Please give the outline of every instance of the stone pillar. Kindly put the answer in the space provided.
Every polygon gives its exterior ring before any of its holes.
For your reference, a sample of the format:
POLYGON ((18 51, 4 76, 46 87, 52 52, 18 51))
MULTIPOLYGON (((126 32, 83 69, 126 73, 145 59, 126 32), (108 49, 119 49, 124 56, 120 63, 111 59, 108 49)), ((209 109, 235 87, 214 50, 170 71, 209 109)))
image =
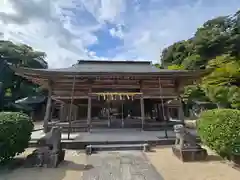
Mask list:
POLYGON ((92 105, 91 94, 92 90, 93 89, 89 88, 88 101, 88 108, 87 119, 89 131, 90 131, 91 125, 91 117, 92 105))
POLYGON ((48 132, 48 122, 49 122, 51 118, 52 102, 51 95, 52 97, 52 84, 50 80, 49 79, 48 86, 48 96, 46 108, 44 119, 44 123, 43 128, 44 126, 44 131, 45 133, 48 132))

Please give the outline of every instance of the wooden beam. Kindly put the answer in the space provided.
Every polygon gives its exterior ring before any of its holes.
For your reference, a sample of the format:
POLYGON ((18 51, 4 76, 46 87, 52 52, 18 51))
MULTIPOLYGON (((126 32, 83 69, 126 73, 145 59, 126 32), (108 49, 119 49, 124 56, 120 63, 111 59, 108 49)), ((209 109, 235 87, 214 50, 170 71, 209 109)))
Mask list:
MULTIPOLYGON (((90 84, 94 85, 113 84, 122 85, 126 84, 125 85, 133 84, 138 85, 140 86, 139 82, 136 80, 92 80, 94 81, 90 84)), ((69 81, 62 80, 60 81, 55 81, 55 84, 67 85, 71 85, 72 83, 73 82, 69 80, 69 81)), ((150 85, 158 83, 158 81, 156 80, 152 81, 143 81, 143 86, 146 85, 150 85)), ((76 85, 89 85, 88 81, 76 81, 76 85)), ((161 81, 161 84, 174 84, 174 81, 168 80, 165 80, 161 81)))
MULTIPOLYGON (((102 84, 100 85, 92 85, 92 88, 139 88, 139 86, 137 85, 129 85, 131 84, 125 85, 120 85, 110 84, 112 85, 106 84, 102 84)), ((67 85, 56 85, 52 88, 55 90, 56 89, 71 89, 71 87, 67 85)), ((87 89, 88 87, 88 85, 77 85, 76 83, 75 89, 87 89)))
MULTIPOLYGON (((129 89, 131 88, 125 89, 118 89, 112 88, 114 89, 102 89, 94 90, 96 89, 91 90, 95 93, 108 92, 126 92, 134 92, 132 91, 130 90, 134 90, 135 93, 136 92, 135 89, 129 89)), ((150 89, 142 89, 142 92, 145 94, 157 94, 159 95, 160 93, 159 89, 153 88, 155 89, 148 88, 150 89)), ((67 95, 72 91, 68 90, 60 89, 59 90, 55 90, 54 89, 53 94, 59 96, 63 95, 67 95)), ((174 95, 178 93, 172 88, 163 88, 163 91, 162 91, 164 95, 169 94, 171 95, 172 94, 174 95)), ((88 95, 88 91, 85 90, 87 89, 77 89, 75 93, 75 95, 80 96, 86 96, 88 95)))
MULTIPOLYGON (((93 83, 92 88, 93 89, 139 89, 139 85, 129 84, 120 84, 122 85, 110 84, 112 85, 107 84, 95 85, 93 83)), ((68 85, 63 85, 57 84, 52 88, 55 90, 71 90, 71 87, 68 85)), ((86 90, 88 87, 88 85, 76 85, 75 88, 77 90, 86 90)), ((149 85, 147 86, 145 85, 144 84, 143 89, 155 89, 159 87, 155 84, 151 84, 153 85, 149 85)), ((172 84, 163 84, 162 87, 165 88, 170 88, 175 86, 172 84)))
MULTIPOLYGON (((167 99, 173 99, 179 97, 176 95, 166 95, 162 96, 156 95, 144 95, 143 98, 146 99, 162 99, 160 98, 167 99)), ((58 96, 54 95, 55 96, 51 96, 55 99, 62 100, 70 100, 71 98, 71 96, 67 95, 62 96, 58 96)), ((76 99, 88 99, 88 96, 73 96, 75 100, 76 99)), ((140 96, 134 96, 134 99, 140 99, 140 96)), ((91 95, 92 99, 97 99, 97 96, 92 96, 91 95)))

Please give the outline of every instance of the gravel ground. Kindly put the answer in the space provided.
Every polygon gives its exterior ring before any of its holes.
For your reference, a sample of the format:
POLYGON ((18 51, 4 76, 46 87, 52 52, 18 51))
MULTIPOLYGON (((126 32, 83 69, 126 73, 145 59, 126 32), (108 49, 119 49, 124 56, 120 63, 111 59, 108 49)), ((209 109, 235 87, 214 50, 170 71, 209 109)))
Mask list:
POLYGON ((209 157, 208 161, 200 162, 196 162, 184 163, 175 157, 172 153, 171 147, 166 147, 162 148, 156 149, 156 152, 151 153, 147 153, 147 156, 150 161, 161 174, 165 180, 240 180, 240 171, 234 169, 227 164, 223 162, 223 161, 219 156, 215 155, 212 151, 208 150, 209 157))
MULTIPOLYGON (((65 162, 61 163, 59 167, 54 169, 48 168, 19 168, 13 171, 6 173, 4 173, 0 174, 0 180, 82 180, 83 171, 87 170, 85 169, 86 161, 85 154, 81 153, 76 153, 78 152, 71 150, 67 150, 65 158, 65 162)), ((28 149, 25 153, 20 156, 26 156, 26 155, 34 149, 28 149)))
MULTIPOLYGON (((117 152, 103 152, 87 157, 82 153, 72 150, 67 150, 66 153, 65 162, 61 163, 59 167, 55 169, 41 168, 21 168, 8 172, 0 172, 0 180, 91 180, 97 179, 100 180, 135 180, 139 180, 143 179, 148 180, 222 180, 239 180, 240 175, 239 171, 222 162, 220 158, 210 151, 209 152, 209 157, 208 161, 202 162, 184 163, 179 160, 172 154, 171 147, 162 147, 154 151, 145 154, 139 151, 117 152)), ((27 156, 33 149, 28 149, 21 157, 27 156)))

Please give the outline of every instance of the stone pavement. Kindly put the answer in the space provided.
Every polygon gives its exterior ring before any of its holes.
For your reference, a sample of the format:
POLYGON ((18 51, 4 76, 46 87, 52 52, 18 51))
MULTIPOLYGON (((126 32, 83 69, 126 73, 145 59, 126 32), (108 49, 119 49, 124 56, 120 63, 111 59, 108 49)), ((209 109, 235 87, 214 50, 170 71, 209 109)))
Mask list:
POLYGON ((163 180, 160 174, 159 174, 148 160, 143 152, 137 151, 123 151, 119 152, 101 152, 97 154, 93 154, 87 158, 86 162, 94 167, 88 171, 84 171, 82 179, 85 180, 163 180))
MULTIPOLYGON (((163 131, 141 131, 133 129, 97 129, 99 130, 93 129, 91 133, 87 132, 75 132, 70 134, 70 139, 71 139, 83 142, 101 142, 110 141, 108 142, 115 141, 157 141, 160 139, 164 139, 165 137, 165 132, 163 131)), ((36 140, 44 136, 44 132, 42 130, 38 131, 32 132, 31 138, 32 140, 36 140)), ((172 130, 168 130, 167 133, 169 138, 175 138, 175 134, 172 130)), ((63 140, 67 140, 68 136, 68 134, 66 133, 62 133, 62 138, 63 140)), ((188 130, 194 135, 196 135, 196 131, 194 130, 188 130)))

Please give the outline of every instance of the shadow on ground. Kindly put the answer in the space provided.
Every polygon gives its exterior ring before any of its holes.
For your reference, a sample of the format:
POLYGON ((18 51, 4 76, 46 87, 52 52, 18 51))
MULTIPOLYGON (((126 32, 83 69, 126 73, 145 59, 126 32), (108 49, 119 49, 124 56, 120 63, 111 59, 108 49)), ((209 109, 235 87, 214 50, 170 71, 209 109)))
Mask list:
POLYGON ((93 168, 95 168, 90 164, 78 164, 74 162, 66 160, 59 164, 60 165, 56 168, 47 168, 43 167, 25 168, 23 166, 24 162, 24 158, 17 158, 13 160, 11 164, 7 169, 0 171, 0 175, 1 177, 0 179, 9 180, 44 180, 50 180, 54 179, 55 180, 76 179, 76 177, 80 177, 77 179, 81 179, 82 173, 92 169, 93 168))
POLYGON ((69 170, 80 171, 84 171, 89 170, 95 167, 92 166, 94 165, 88 164, 77 164, 71 161, 66 161, 66 160, 62 162, 58 167, 58 168, 65 167, 65 169, 69 170))
POLYGON ((221 156, 215 155, 208 155, 207 159, 205 160, 208 161, 223 161, 223 158, 219 157, 221 156))

